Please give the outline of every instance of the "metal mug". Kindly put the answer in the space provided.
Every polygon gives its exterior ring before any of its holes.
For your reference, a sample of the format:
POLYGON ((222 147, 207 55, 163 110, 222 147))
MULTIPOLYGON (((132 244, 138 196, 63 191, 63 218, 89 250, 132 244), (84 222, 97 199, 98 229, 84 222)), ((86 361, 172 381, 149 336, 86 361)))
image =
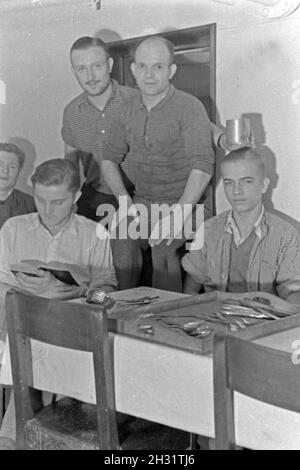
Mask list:
POLYGON ((243 118, 231 119, 226 121, 226 138, 228 146, 251 146, 251 124, 250 119, 241 117, 243 118))

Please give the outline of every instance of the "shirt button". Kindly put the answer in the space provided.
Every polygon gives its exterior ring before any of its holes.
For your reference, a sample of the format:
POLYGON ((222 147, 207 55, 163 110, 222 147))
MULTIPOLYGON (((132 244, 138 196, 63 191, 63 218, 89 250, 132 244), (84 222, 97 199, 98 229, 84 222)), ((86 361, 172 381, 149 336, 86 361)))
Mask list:
POLYGON ((102 134, 105 134, 105 130, 103 128, 101 131, 102 134))

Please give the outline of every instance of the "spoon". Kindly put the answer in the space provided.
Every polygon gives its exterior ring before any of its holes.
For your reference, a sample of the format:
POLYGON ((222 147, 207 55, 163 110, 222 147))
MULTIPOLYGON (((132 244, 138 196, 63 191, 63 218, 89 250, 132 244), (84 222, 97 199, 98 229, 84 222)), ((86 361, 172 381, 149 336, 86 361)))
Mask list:
POLYGON ((191 336, 200 337, 205 337, 210 335, 213 331, 213 330, 206 325, 204 326, 197 326, 199 327, 192 329, 194 330, 185 330, 186 333, 191 336))
POLYGON ((200 326, 205 324, 205 321, 203 320, 199 320, 197 321, 193 321, 185 323, 182 327, 184 331, 192 331, 196 329, 200 326))

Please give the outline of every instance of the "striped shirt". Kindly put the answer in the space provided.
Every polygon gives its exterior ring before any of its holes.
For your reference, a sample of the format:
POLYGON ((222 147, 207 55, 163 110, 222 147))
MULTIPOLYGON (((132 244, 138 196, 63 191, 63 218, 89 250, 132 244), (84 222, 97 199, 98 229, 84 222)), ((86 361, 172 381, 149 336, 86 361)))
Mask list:
MULTIPOLYGON (((262 291, 277 295, 285 300, 291 292, 300 291, 300 235, 294 227, 277 215, 264 211, 260 224, 261 232, 260 238, 254 231, 255 239, 250 254, 246 272, 246 281, 247 291, 262 291)), ((204 222, 204 240, 203 247, 189 252, 183 257, 182 264, 186 272, 198 283, 204 285, 206 291, 213 290, 221 290, 225 291, 227 287, 230 267, 230 255, 233 235, 229 230, 228 217, 230 212, 226 211, 204 222)))
POLYGON ((99 164, 102 158, 103 143, 106 138, 107 133, 110 129, 115 116, 119 113, 121 104, 129 98, 137 94, 137 90, 126 86, 119 85, 117 81, 112 80, 112 94, 103 111, 98 109, 90 103, 85 92, 82 93, 70 102, 66 107, 63 115, 62 138, 67 145, 81 151, 78 156, 83 164, 84 175, 86 179, 86 184, 92 186, 95 190, 107 193, 111 193, 109 187, 103 180, 101 173, 99 164))
POLYGON ((104 144, 103 153, 103 159, 113 161, 120 164, 123 160, 125 155, 131 177, 136 188, 136 196, 153 201, 171 203, 176 202, 182 194, 191 170, 198 169, 212 176, 214 167, 214 155, 210 123, 204 107, 198 99, 191 95, 176 89, 171 85, 165 98, 149 111, 142 102, 141 94, 136 95, 129 99, 121 105, 121 112, 115 117, 104 144))

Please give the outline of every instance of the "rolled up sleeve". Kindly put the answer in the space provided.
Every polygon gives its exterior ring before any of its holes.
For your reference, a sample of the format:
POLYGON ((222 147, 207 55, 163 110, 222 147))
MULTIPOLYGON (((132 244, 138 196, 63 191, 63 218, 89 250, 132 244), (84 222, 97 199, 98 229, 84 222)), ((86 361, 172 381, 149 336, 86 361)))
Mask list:
POLYGON ((75 143, 73 137, 70 123, 69 114, 67 109, 65 109, 63 115, 63 122, 61 132, 62 138, 64 142, 68 145, 72 147, 75 147, 75 143))
POLYGON ((186 157, 189 158, 190 170, 197 169, 203 171, 211 176, 214 172, 215 154, 213 147, 211 125, 206 111, 203 105, 199 100, 193 99, 183 111, 183 121, 182 128, 185 146, 186 157))
POLYGON ((106 138, 103 143, 102 156, 102 160, 109 160, 114 162, 120 164, 123 160, 128 151, 128 145, 126 135, 126 131, 124 123, 124 116, 121 111, 119 115, 118 113, 114 118, 111 126, 107 132, 106 138))

